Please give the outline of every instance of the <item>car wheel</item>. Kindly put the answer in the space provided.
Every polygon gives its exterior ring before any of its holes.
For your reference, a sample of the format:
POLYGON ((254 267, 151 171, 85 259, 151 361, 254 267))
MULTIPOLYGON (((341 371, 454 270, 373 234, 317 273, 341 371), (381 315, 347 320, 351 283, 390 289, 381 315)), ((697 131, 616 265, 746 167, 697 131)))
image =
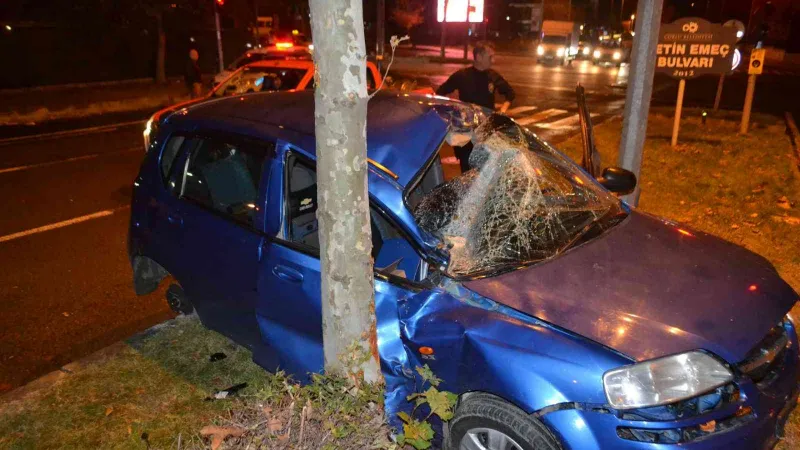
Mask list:
POLYGON ((474 395, 464 400, 457 409, 454 418, 449 422, 446 446, 448 450, 558 450, 562 448, 559 442, 546 426, 523 411, 499 398, 488 395, 474 395))
POLYGON ((167 290, 166 295, 166 299, 169 306, 172 311, 178 314, 190 315, 194 310, 193 306, 186 296, 182 287, 177 284, 171 284, 167 290))

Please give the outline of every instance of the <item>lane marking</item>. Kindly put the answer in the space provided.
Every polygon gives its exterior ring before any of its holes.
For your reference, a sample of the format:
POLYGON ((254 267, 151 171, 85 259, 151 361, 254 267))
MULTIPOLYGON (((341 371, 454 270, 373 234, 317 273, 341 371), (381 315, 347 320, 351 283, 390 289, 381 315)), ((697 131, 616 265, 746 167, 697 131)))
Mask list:
POLYGON ((59 222, 54 223, 39 227, 3 236, 0 236, 0 243, 5 242, 35 234, 69 226, 91 220, 109 216, 126 209, 130 209, 130 205, 118 208, 100 211, 90 214, 59 222))
POLYGON ((520 125, 526 125, 544 120, 553 116, 567 113, 569 111, 558 109, 553 108, 545 110, 531 116, 521 118, 514 120, 520 125))
POLYGON ((517 114, 521 114, 532 111, 537 109, 537 107, 535 106, 517 106, 519 107, 512 108, 507 111, 506 110, 506 115, 513 116, 517 114))
POLYGON ((4 146, 16 143, 31 141, 44 140, 68 136, 75 136, 95 133, 99 133, 113 131, 118 128, 135 125, 144 125, 146 120, 137 120, 135 121, 123 122, 114 124, 92 127, 54 132, 0 139, 0 146, 4 146))
POLYGON ((59 160, 33 164, 28 165, 24 165, 0 169, 0 174, 8 173, 39 168, 45 167, 53 165, 78 161, 93 159, 101 156, 119 154, 137 151, 144 151, 138 147, 131 148, 109 152, 91 154, 59 160))
MULTIPOLYGON (((579 114, 575 114, 559 120, 547 123, 534 124, 536 127, 541 128, 553 130, 558 129, 571 129, 576 128, 580 120, 579 114)), ((595 117, 599 114, 590 114, 590 117, 595 117)))

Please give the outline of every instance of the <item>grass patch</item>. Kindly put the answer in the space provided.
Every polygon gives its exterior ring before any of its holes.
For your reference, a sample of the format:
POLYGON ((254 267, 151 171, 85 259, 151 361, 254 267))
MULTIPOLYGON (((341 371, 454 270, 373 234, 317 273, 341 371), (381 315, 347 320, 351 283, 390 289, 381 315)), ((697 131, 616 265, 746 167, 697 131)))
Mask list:
MULTIPOLYGON (((670 146, 673 119, 671 109, 655 109, 649 118, 640 180, 641 192, 639 209, 660 216, 675 220, 743 246, 765 257, 773 263, 781 275, 796 291, 800 291, 800 177, 794 166, 793 154, 783 121, 773 116, 755 115, 750 133, 744 136, 738 134, 739 114, 722 113, 702 123, 699 110, 685 109, 677 147, 670 146)), ((612 120, 594 128, 595 136, 604 167, 616 165, 622 124, 621 120, 612 120)), ((787 426, 787 438, 779 445, 779 449, 800 448, 800 411, 795 410, 787 426)), ((581 137, 563 142, 558 148, 579 162, 582 151, 581 137)))
POLYGON ((252 362, 250 353, 217 333, 205 329, 195 317, 175 319, 131 339, 107 357, 83 364, 71 374, 63 374, 56 382, 24 393, 0 405, 0 448, 23 449, 73 448, 134 449, 162 449, 179 447, 185 449, 206 448, 213 436, 203 437, 200 432, 205 426, 218 425, 223 430, 244 430, 241 436, 228 438, 225 445, 240 447, 297 448, 302 439, 305 448, 346 448, 389 447, 382 409, 382 391, 374 385, 355 390, 342 379, 321 377, 313 384, 302 388, 281 374, 270 374, 252 362), (230 398, 209 400, 216 392, 243 382, 249 385, 230 398), (228 357, 211 363, 209 356, 222 351, 228 357))

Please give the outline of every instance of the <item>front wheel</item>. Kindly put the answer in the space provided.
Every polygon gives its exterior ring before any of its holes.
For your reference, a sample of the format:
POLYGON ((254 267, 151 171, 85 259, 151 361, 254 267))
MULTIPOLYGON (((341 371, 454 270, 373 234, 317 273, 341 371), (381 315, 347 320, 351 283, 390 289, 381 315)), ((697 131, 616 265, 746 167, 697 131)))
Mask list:
POLYGON ((451 450, 558 450, 562 448, 558 441, 546 426, 539 421, 532 418, 523 411, 499 398, 488 395, 476 394, 462 401, 449 425, 447 448, 451 450))

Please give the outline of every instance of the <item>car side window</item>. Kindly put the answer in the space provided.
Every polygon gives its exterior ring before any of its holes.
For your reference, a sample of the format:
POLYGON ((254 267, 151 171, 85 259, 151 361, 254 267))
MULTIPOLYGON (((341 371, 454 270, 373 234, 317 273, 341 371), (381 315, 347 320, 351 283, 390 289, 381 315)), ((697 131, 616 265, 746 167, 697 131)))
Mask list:
MULTIPOLYGON (((288 172, 287 212, 288 218, 288 238, 292 242, 318 251, 320 247, 318 222, 316 217, 317 205, 317 184, 315 167, 294 157, 289 159, 288 172)), ((419 282, 424 276, 423 261, 414 248, 399 230, 380 212, 371 206, 370 211, 372 238, 372 253, 375 269, 383 274, 419 282)))
POLYGON ((266 146, 251 144, 236 143, 228 140, 215 138, 196 138, 197 144, 188 156, 181 197, 216 212, 236 222, 252 227, 257 213, 262 210, 258 203, 258 192, 263 164, 274 148, 274 143, 270 143, 266 146))
POLYGON ((182 135, 173 135, 164 146, 161 155, 159 163, 162 179, 166 186, 171 174, 174 163, 179 152, 179 150, 186 140, 186 137, 182 135))

